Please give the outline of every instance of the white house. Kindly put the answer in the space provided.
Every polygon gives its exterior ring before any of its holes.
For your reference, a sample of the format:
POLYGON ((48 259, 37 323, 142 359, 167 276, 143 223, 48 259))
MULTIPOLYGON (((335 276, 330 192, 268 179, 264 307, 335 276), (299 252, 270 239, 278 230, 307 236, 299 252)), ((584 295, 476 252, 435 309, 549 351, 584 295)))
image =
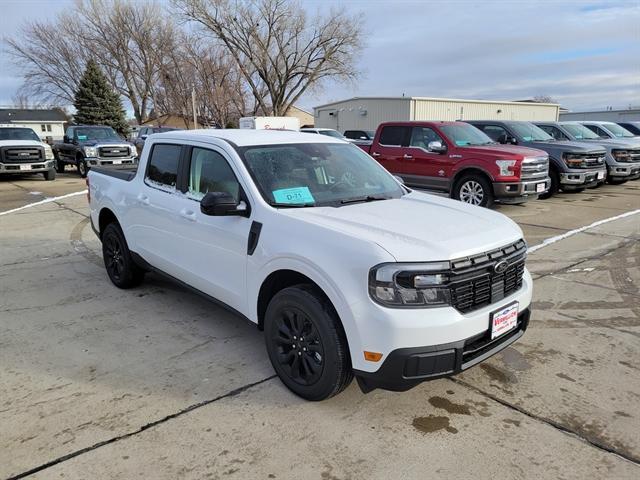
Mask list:
POLYGON ((65 114, 59 110, 53 109, 22 109, 0 108, 0 124, 12 124, 18 126, 32 128, 39 136, 44 141, 61 141, 64 135, 64 125, 67 120, 65 114))

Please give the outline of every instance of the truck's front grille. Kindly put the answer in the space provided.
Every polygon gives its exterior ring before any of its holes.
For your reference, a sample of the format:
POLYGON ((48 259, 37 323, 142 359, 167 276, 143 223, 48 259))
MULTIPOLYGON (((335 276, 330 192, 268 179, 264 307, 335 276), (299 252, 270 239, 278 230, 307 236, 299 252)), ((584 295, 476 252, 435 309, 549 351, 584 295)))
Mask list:
POLYGON ((105 158, 122 158, 130 156, 130 151, 129 147, 125 146, 109 146, 105 147, 99 147, 99 156, 105 158))
POLYGON ((523 161, 521 173, 521 178, 523 181, 532 180, 544 179, 548 176, 549 164, 548 157, 530 157, 532 158, 527 158, 523 161))
POLYGON ((0 150, 1 159, 3 163, 30 163, 45 160, 44 151, 43 147, 2 147, 0 150))
POLYGON ((519 241, 496 250, 473 256, 451 261, 452 271, 450 284, 453 307, 462 312, 469 312, 490 304, 497 302, 521 288, 525 265, 526 253, 526 244, 523 240, 519 241))
MULTIPOLYGON (((640 162, 640 149, 627 149, 622 151, 627 153, 627 155, 621 157, 616 155, 616 161, 622 163, 636 163, 640 162)), ((614 150, 613 153, 618 152, 622 150, 614 150)))
POLYGON ((585 168, 583 169, 600 167, 604 166, 606 153, 603 151, 601 152, 594 152, 583 154, 571 154, 573 158, 579 158, 583 161, 578 165, 572 164, 570 168, 585 168))

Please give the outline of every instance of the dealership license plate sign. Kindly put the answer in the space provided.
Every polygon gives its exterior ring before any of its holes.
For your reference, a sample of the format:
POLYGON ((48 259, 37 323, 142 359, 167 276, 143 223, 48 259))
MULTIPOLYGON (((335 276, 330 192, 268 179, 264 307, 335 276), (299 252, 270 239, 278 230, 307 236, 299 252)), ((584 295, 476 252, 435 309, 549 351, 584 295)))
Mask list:
POLYGON ((519 306, 519 302, 514 302, 490 314, 491 328, 491 340, 510 331, 516 327, 517 323, 519 306))
POLYGON ((536 185, 536 191, 537 193, 544 192, 545 190, 545 183, 540 183, 536 185))
POLYGON ((31 170, 31 165, 20 165, 20 170, 31 170))
POLYGON ((597 179, 600 180, 605 178, 605 172, 598 172, 597 175, 597 179))

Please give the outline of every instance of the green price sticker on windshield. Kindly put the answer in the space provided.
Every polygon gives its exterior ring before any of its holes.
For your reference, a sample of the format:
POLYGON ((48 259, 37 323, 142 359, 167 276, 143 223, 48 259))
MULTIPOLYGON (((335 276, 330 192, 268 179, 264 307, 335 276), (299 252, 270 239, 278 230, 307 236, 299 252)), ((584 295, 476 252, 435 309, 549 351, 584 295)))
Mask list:
POLYGON ((280 189, 272 191, 273 197, 277 203, 294 204, 303 204, 316 203, 308 187, 297 187, 284 189, 280 189))

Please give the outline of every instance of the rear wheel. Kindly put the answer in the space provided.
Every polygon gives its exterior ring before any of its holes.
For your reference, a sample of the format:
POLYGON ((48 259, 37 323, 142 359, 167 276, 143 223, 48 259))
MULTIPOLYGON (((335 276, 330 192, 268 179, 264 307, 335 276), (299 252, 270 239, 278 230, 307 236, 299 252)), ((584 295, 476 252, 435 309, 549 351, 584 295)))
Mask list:
POLYGON ((454 198, 468 204, 485 207, 489 207, 493 205, 494 199, 492 188, 488 180, 483 176, 475 174, 470 174, 462 177, 456 184, 454 191, 454 198))
POLYGON ((119 288, 125 289, 134 287, 138 285, 143 281, 145 272, 133 261, 132 257, 127 245, 124 235, 120 227, 117 223, 111 223, 105 229, 102 235, 102 246, 104 263, 109 277, 113 284, 119 288))
POLYGON ((539 199, 547 199, 558 193, 559 189, 559 175, 555 169, 549 169, 550 182, 550 186, 547 192, 544 193, 538 196, 539 199))
POLYGON ((46 181, 51 181, 55 180, 56 176, 56 171, 53 169, 51 169, 43 173, 43 175, 46 181))
POLYGON ((274 296, 267 307, 264 324, 266 346, 272 365, 283 383, 295 394, 308 400, 318 401, 329 398, 343 391, 353 379, 353 375, 347 342, 339 319, 329 300, 312 285, 301 284, 283 289, 274 296))

